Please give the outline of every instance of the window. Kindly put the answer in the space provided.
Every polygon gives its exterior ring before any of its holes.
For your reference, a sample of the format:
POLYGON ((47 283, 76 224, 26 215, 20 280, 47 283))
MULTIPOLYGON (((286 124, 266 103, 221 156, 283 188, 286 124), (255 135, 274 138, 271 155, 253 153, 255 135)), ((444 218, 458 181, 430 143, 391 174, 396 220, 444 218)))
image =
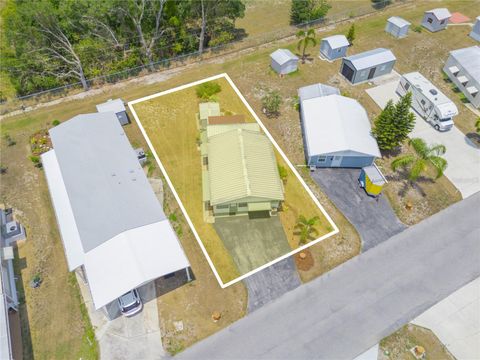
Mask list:
POLYGON ((407 90, 407 92, 410 87, 410 85, 411 84, 407 83, 405 85, 405 90, 407 90))
POLYGON ((441 20, 440 24, 443 24, 441 25, 445 24, 445 20, 441 20))
POLYGON ((421 102, 422 105, 425 105, 426 104, 425 100, 422 99, 421 102))
POLYGON ((428 18, 427 21, 428 23, 432 24, 433 23, 433 19, 432 18, 428 18))
POLYGON ((240 203, 239 202, 238 207, 246 207, 249 205, 246 203, 240 203))
POLYGON ((229 207, 229 205, 217 205, 216 208, 219 209, 228 209, 229 207))
POLYGON ((322 163, 325 162, 327 157, 325 156, 319 156, 317 160, 318 163, 322 163))

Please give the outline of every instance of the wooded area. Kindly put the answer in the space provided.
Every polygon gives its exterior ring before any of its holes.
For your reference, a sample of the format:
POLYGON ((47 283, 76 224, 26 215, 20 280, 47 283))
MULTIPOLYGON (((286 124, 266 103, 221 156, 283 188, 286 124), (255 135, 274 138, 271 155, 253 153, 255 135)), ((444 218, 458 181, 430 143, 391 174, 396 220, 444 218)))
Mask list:
MULTIPOLYGON (((88 89, 88 78, 110 74, 143 65, 152 69, 156 62, 183 54, 197 51, 201 54, 205 48, 228 43, 239 36, 239 32, 235 27, 235 20, 244 16, 245 6, 242 0, 111 0, 107 1, 85 0, 23 0, 8 0, 2 12, 0 54, 2 76, 8 78, 18 96, 24 95, 74 82, 80 82, 84 89, 88 89)), ((0 100, 5 100, 5 94, 0 93, 0 100)))

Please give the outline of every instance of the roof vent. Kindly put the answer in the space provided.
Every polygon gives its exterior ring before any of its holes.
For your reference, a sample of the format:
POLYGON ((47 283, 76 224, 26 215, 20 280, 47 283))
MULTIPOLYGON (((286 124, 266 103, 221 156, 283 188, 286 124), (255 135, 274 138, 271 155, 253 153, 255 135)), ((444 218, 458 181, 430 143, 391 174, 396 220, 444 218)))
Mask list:
POLYGON ((437 95, 438 93, 436 89, 430 89, 429 92, 433 95, 437 95))

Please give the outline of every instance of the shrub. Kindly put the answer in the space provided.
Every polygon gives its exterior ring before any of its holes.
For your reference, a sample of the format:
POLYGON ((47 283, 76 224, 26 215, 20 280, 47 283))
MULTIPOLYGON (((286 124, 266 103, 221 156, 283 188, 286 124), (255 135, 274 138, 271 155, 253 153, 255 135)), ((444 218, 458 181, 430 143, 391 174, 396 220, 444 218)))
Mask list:
POLYGON ((278 165, 278 169, 279 175, 282 181, 285 183, 288 177, 288 172, 286 168, 280 165, 278 165))
POLYGON ((5 174, 7 173, 8 167, 7 167, 2 164, 0 164, 0 174, 5 174))
POLYGON ((221 87, 217 82, 211 81, 209 82, 203 83, 197 86, 196 89, 196 93, 198 98, 205 100, 210 100, 213 96, 221 91, 221 87))
POLYGON ((412 27, 412 29, 414 32, 421 33, 423 29, 422 26, 418 25, 416 25, 412 27))
POLYGON ((39 168, 42 167, 41 161, 39 156, 33 155, 29 157, 32 162, 33 163, 35 167, 39 168))
POLYGON ((56 119, 57 120, 53 120, 52 125, 54 126, 58 126, 60 123, 60 121, 56 119))
POLYGON ((280 93, 276 90, 269 90, 262 98, 262 105, 264 113, 268 116, 278 116, 281 104, 282 104, 282 99, 280 93))
POLYGON ((14 139, 13 140, 9 134, 5 134, 4 137, 7 143, 7 146, 12 146, 16 145, 16 141, 14 139))

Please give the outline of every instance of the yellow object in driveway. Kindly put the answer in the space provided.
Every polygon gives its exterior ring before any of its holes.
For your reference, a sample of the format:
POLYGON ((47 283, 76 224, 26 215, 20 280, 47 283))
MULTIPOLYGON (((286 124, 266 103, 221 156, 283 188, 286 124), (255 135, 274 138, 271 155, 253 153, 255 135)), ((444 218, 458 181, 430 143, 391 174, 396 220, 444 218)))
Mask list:
POLYGON ((359 179, 360 184, 364 188, 368 195, 372 196, 376 196, 380 195, 384 185, 387 181, 381 172, 375 164, 362 168, 359 179))

